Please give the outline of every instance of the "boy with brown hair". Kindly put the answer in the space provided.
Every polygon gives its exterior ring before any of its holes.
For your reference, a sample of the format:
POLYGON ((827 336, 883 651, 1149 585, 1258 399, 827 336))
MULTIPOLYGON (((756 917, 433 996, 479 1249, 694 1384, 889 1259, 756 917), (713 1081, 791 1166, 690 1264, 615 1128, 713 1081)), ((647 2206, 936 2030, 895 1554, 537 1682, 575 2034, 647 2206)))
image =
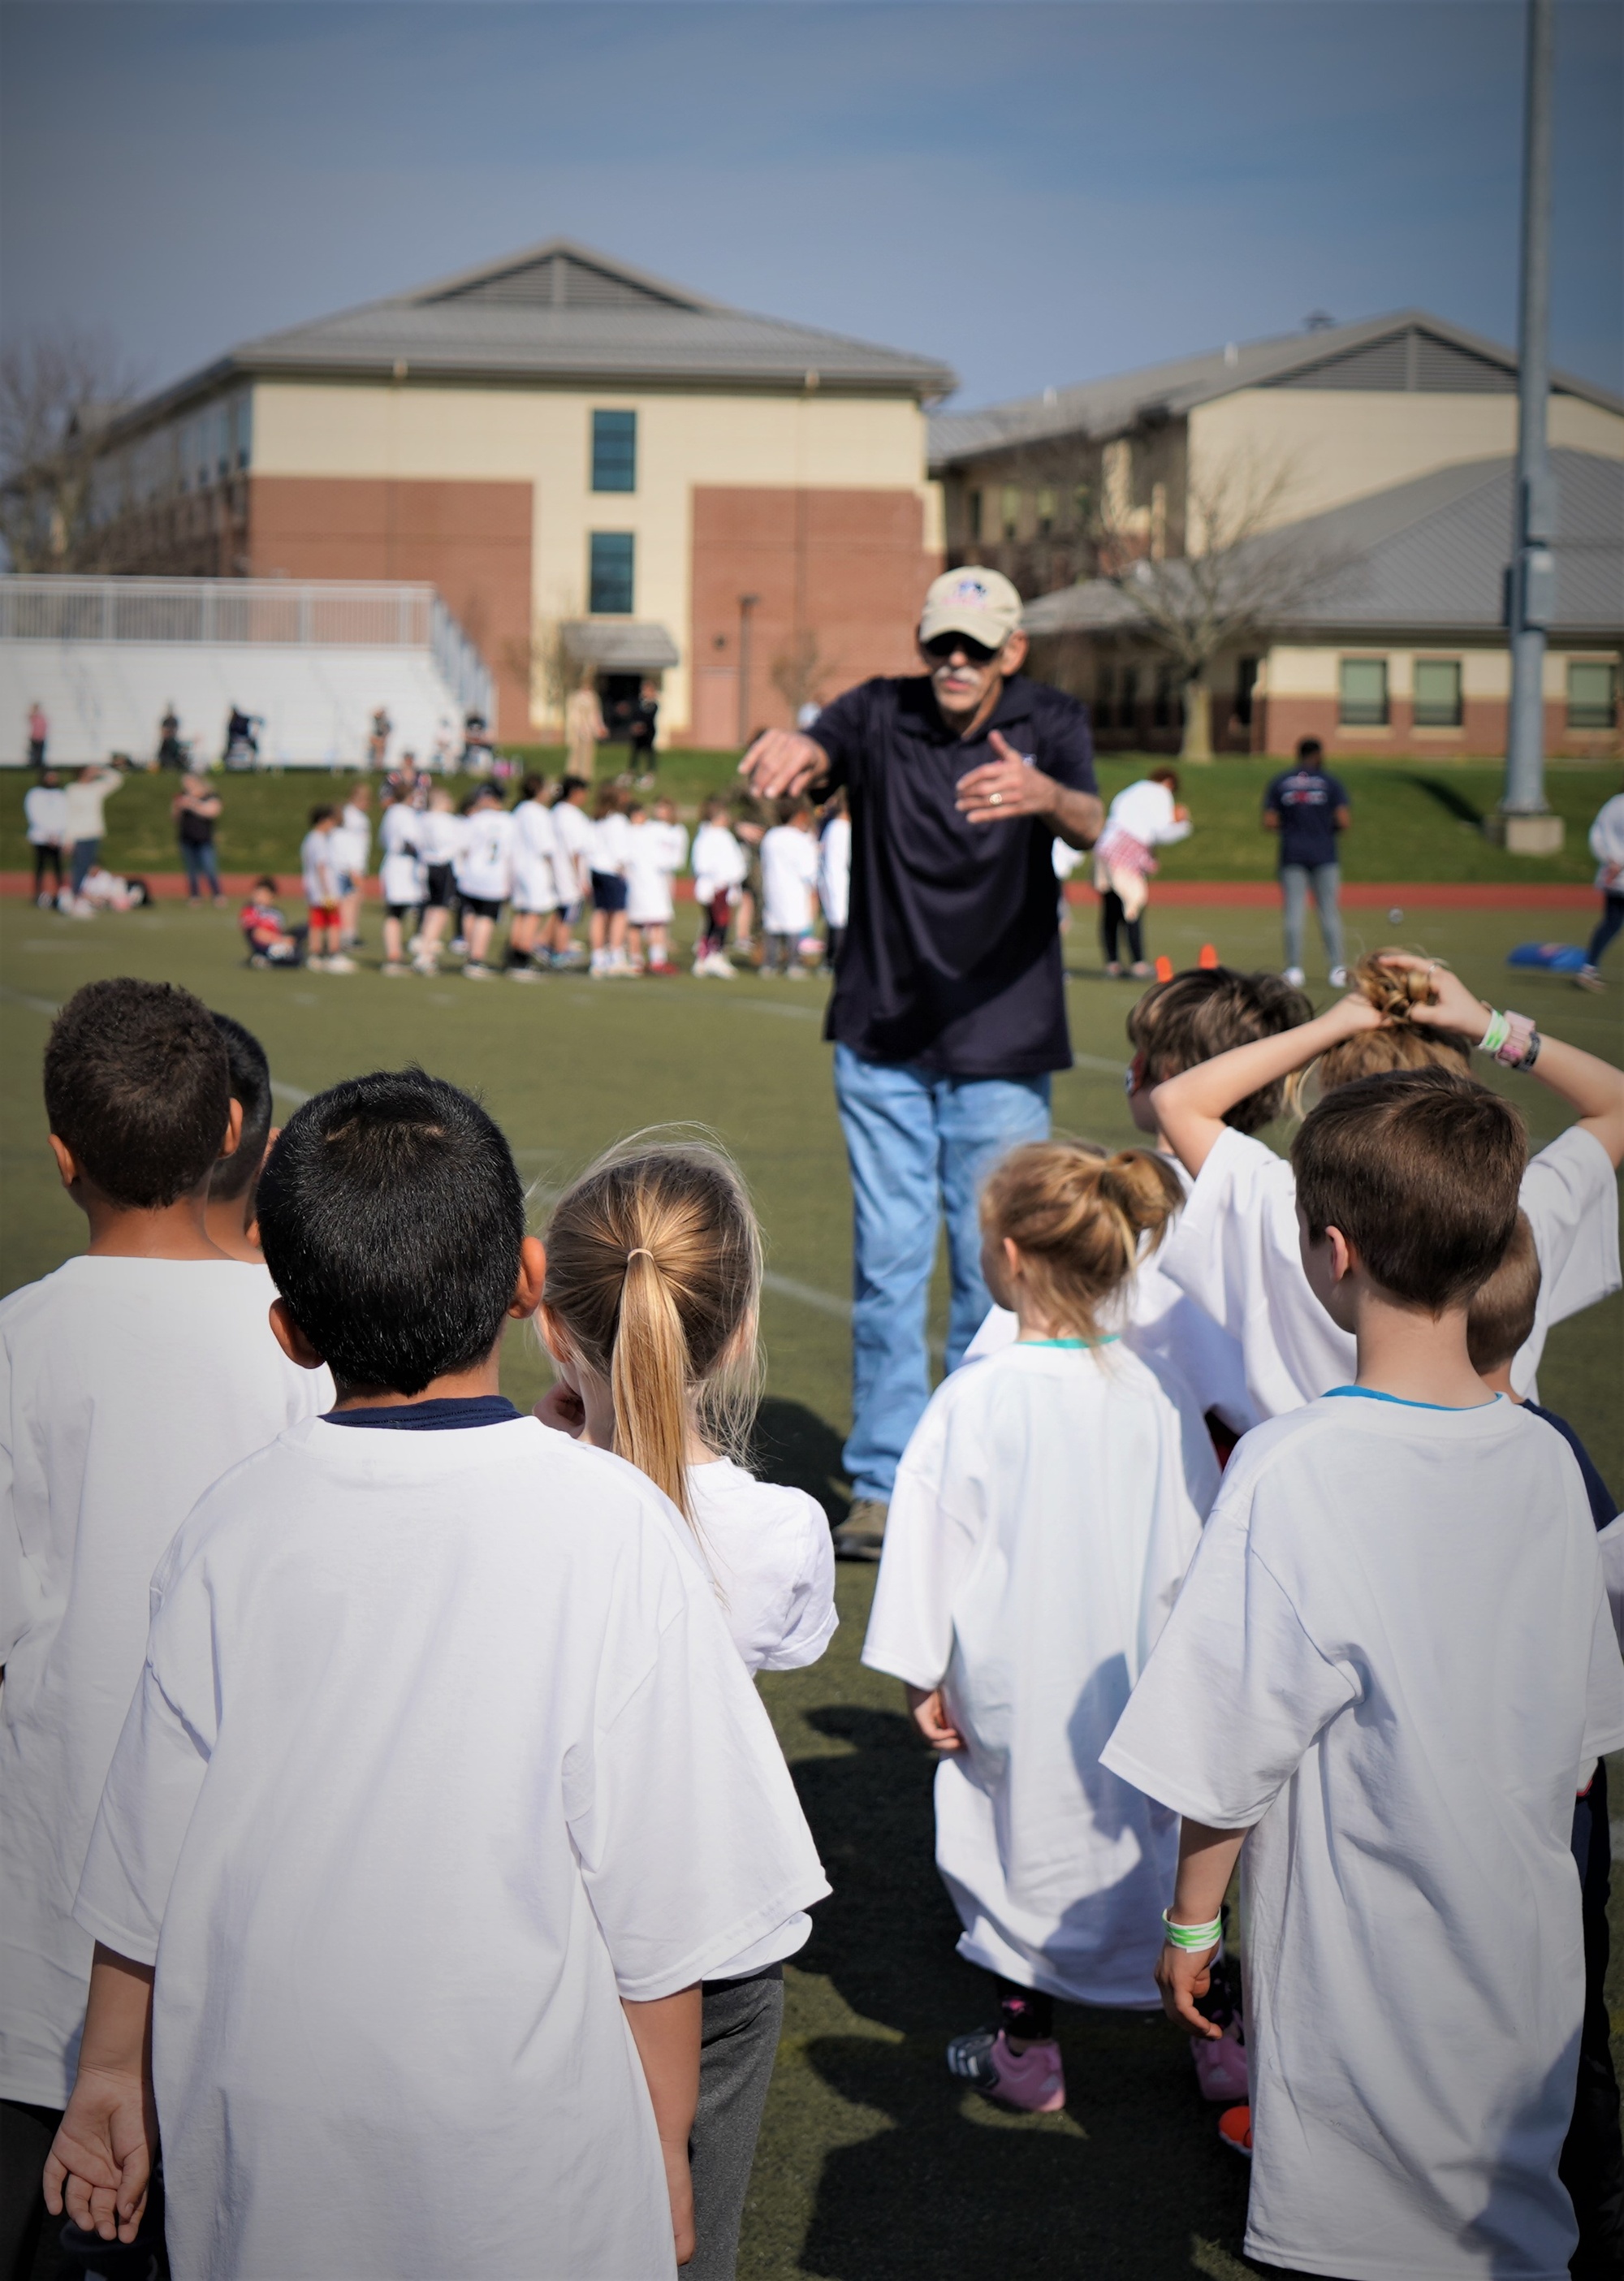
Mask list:
POLYGON ((1573 1797, 1598 1754, 1624 1744, 1624 1682, 1583 1481, 1554 1429, 1481 1384, 1467 1350, 1467 1309, 1512 1240, 1527 1148, 1520 1121, 1506 1102, 1465 1077, 1434 1068, 1393 1072, 1347 1084, 1311 1112, 1294 1147, 1303 1267, 1319 1302, 1357 1345, 1356 1380, 1254 1432, 1235 1456, 1179 1600, 1101 1762, 1184 1816, 1177 1888, 1157 1976, 1169 2014, 1199 2036, 1223 1897, 1238 1858, 1244 1877, 1254 2163, 1246 2253, 1271 2265, 1362 2281, 1564 2272, 1577 2234, 1556 2164, 1572 2111, 1584 1987, 1579 1891, 1568 1848, 1573 1797))

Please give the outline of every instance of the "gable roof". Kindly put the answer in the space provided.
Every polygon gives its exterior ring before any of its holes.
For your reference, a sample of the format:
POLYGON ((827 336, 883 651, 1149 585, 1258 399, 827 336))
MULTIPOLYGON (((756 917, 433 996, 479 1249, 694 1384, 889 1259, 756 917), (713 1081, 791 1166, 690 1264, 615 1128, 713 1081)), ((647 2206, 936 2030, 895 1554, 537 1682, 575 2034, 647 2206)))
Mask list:
POLYGON ((710 385, 909 396, 919 401, 938 399, 957 385, 952 369, 932 359, 728 307, 570 240, 556 238, 398 295, 252 339, 136 407, 121 425, 144 422, 171 404, 238 375, 548 381, 611 385, 710 385))
MULTIPOLYGON (((982 453, 1067 435, 1107 438, 1148 421, 1182 416, 1195 406, 1243 390, 1261 387, 1508 393, 1517 390, 1518 360, 1513 351, 1422 311, 1410 310, 1349 324, 1241 344, 973 412, 935 414, 931 421, 930 460, 934 472, 982 453)), ((1551 388, 1624 415, 1624 400, 1586 381, 1553 373, 1551 388)))
MULTIPOLYGON (((1510 554, 1516 462, 1508 457, 1452 466, 1281 528, 1250 543, 1260 553, 1297 553, 1304 564, 1330 566, 1288 615, 1294 631, 1402 631, 1421 637, 1498 632, 1503 623, 1503 576, 1510 554)), ((1550 455, 1558 493, 1554 639, 1581 636, 1624 639, 1624 462, 1560 449, 1550 455)), ((1130 590, 1095 578, 1042 597, 1026 606, 1022 622, 1031 635, 1133 629, 1139 621, 1130 590)))

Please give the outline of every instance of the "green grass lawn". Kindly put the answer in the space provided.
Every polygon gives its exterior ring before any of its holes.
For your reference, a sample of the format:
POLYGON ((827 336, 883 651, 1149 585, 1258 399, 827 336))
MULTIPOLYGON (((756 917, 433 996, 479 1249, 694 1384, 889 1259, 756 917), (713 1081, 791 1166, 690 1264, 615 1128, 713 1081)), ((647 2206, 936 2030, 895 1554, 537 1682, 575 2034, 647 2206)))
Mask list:
MULTIPOLYGON (((954 1956, 956 1924, 932 1867, 929 1760, 904 1721, 899 1689, 858 1663, 872 1572, 841 1571, 842 1629, 822 1663, 762 1683, 835 1889, 808 1948, 788 1970, 786 2031, 753 2184, 740 2271, 751 2281, 924 2281, 1017 2258, 1040 2281, 1149 2281, 1241 2275, 1246 2171, 1218 2146, 1180 2037, 1163 2022, 1071 2009, 1063 2014, 1069 2106, 1053 2118, 1006 2117, 949 2084, 940 2057, 947 2037, 988 2014, 986 1980, 954 1956)), ((841 1507, 840 1444, 848 1422, 849 1197, 820 1027, 823 984, 602 983, 558 976, 529 991, 427 981, 251 972, 242 965, 230 918, 180 906, 79 924, 14 901, 0 906, 0 1052, 9 1080, 0 1099, 0 1288, 40 1275, 83 1246, 82 1221, 61 1193, 46 1152, 37 1072, 50 1009, 93 976, 122 970, 182 981, 264 1039, 284 1102, 360 1069, 414 1061, 481 1092, 509 1135, 542 1217, 546 1195, 609 1140, 657 1120, 710 1125, 739 1157, 762 1210, 771 1278, 763 1308, 770 1378, 760 1441, 760 1468, 841 1507)), ((1076 1066, 1056 1086, 1057 1125, 1116 1144, 1133 1140, 1120 1082, 1129 989, 1106 983, 1080 914, 1069 940, 1076 1066)), ((1624 1488, 1624 1300, 1617 1298, 1556 1330, 1541 1374, 1543 1398, 1574 1420, 1614 1487, 1624 1488)), ((1152 911, 1152 947, 1187 964, 1207 939, 1236 965, 1272 963, 1280 951, 1272 913, 1195 906, 1152 911)), ((1423 947, 1452 958, 1473 987, 1504 1001, 1504 951, 1530 931, 1526 914, 1468 911, 1427 915, 1423 947)), ((1591 999, 1550 978, 1518 977, 1513 1001, 1574 1042, 1624 1060, 1617 998, 1591 999)), ((514 1326, 505 1354, 504 1384, 523 1403, 541 1388, 544 1371, 528 1333, 514 1326)), ((1505 1077, 1538 1144, 1561 1130, 1566 1114, 1537 1082, 1505 1077)), ((232 800, 279 793, 278 785, 231 785, 232 800)), ((1612 2000, 1624 2025, 1624 1978, 1612 2000)), ((935 1329, 946 1322, 940 1276, 935 1329)))
MULTIPOLYGON (((1555 856, 1535 859, 1510 855, 1484 839, 1481 823, 1497 800, 1502 776, 1496 765, 1421 759, 1338 764, 1353 801, 1354 825, 1342 846, 1345 875, 1355 881, 1589 880, 1595 869, 1585 841, 1591 819, 1620 784, 1617 764, 1566 762, 1548 768, 1549 797, 1566 823, 1566 845, 1555 856)), ((1184 771, 1183 793, 1196 824, 1190 839, 1165 851, 1161 869, 1167 880, 1267 878, 1274 869, 1274 843, 1258 822, 1262 793, 1277 764, 1260 761, 1227 759, 1184 771)), ((340 797, 356 777, 300 769, 281 775, 214 777, 226 808, 218 837, 223 870, 292 872, 311 805, 340 797)), ((113 870, 139 873, 180 869, 169 808, 177 783, 173 774, 135 775, 108 805, 104 858, 113 870)), ((702 797, 737 785, 735 754, 674 751, 661 756, 659 781, 691 818, 702 797)), ((28 866, 21 805, 27 779, 19 770, 0 792, 0 870, 28 866)), ((1107 799, 1154 762, 1148 755, 1102 759, 1098 776, 1107 799)), ((556 777, 563 757, 557 748, 524 748, 527 764, 556 777)))

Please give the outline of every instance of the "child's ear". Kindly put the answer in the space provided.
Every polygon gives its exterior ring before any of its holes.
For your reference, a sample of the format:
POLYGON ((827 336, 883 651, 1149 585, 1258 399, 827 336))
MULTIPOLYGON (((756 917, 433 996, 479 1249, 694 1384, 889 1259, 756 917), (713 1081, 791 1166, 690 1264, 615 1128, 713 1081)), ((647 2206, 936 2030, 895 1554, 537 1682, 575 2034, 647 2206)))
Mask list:
POLYGON ((81 1174, 76 1160, 68 1148, 58 1136, 53 1133, 49 1136, 50 1148, 57 1164, 63 1187, 71 1192, 80 1181, 81 1174))
POLYGON ((1007 1236, 1002 1239, 1001 1245, 1006 1269, 1012 1280, 1018 1280, 1023 1272, 1024 1262, 1020 1249, 1013 1240, 1007 1236))
POLYGON ((541 1240, 531 1235, 522 1239, 519 1272, 514 1297, 508 1311, 510 1316, 518 1318, 529 1318, 536 1316, 540 1306, 546 1271, 546 1254, 541 1240))
POLYGON ((229 1100, 228 1121, 219 1156, 221 1161, 234 1156, 240 1143, 244 1122, 244 1108, 240 1101, 233 1097, 229 1100))
POLYGON ((278 1297, 269 1308, 269 1322, 273 1334, 284 1354, 298 1367, 311 1372, 322 1367, 325 1358, 317 1352, 292 1316, 284 1299, 278 1297))

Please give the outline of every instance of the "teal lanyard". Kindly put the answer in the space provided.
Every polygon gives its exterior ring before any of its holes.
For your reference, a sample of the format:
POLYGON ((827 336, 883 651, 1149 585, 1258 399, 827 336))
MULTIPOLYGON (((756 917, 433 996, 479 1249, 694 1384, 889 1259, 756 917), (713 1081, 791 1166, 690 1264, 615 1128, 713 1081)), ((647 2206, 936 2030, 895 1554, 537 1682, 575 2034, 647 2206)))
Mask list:
POLYGON ((1120 1334, 1110 1334, 1095 1340, 1087 1340, 1078 1337, 1036 1339, 1020 1339, 1017 1343, 1033 1347, 1068 1349, 1084 1349, 1117 1342, 1120 1334))

